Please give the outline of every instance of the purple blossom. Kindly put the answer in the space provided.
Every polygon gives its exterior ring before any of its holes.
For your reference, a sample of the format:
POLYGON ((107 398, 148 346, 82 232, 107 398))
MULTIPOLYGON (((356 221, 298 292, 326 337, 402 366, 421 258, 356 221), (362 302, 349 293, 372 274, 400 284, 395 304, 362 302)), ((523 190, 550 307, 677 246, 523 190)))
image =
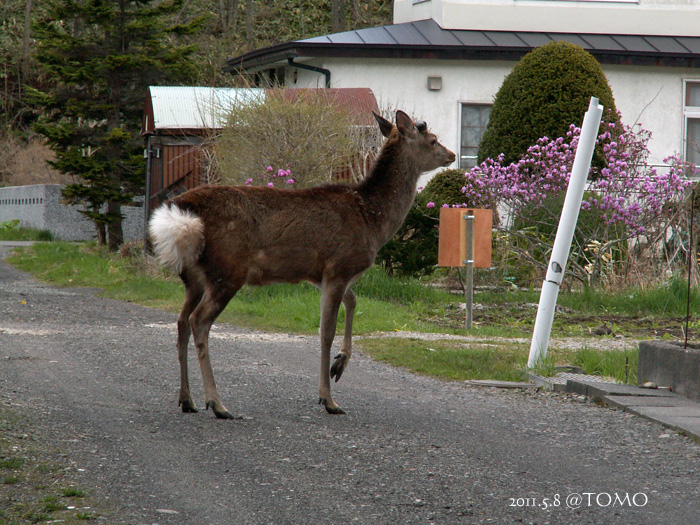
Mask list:
MULTIPOLYGON (((696 170, 694 166, 683 165, 677 157, 666 159, 669 168, 667 173, 659 174, 647 163, 650 132, 612 124, 598 138, 604 157, 604 167, 591 169, 587 191, 593 196, 583 200, 581 208, 585 210, 599 209, 608 225, 621 224, 633 231, 640 231, 662 211, 665 204, 678 201, 683 195, 683 191, 690 183, 683 175, 683 171, 696 170)), ((562 137, 552 140, 546 137, 539 139, 518 162, 507 165, 503 163, 503 156, 485 161, 465 174, 466 184, 462 191, 471 202, 492 202, 518 216, 525 206, 541 206, 548 197, 566 192, 581 129, 572 125, 567 133, 566 139, 562 137)))

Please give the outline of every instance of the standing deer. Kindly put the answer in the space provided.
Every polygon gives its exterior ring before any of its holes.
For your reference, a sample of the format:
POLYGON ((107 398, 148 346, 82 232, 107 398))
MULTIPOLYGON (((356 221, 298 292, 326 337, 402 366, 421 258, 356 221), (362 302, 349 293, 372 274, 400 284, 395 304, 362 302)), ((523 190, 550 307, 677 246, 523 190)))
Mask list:
POLYGON ((155 253, 162 264, 178 272, 185 286, 185 301, 178 319, 177 345, 181 379, 179 402, 183 412, 198 412, 190 393, 187 362, 188 339, 193 335, 204 385, 206 409, 211 407, 217 418, 234 418, 219 399, 209 356, 209 333, 213 322, 243 285, 266 285, 271 283, 308 281, 321 289, 321 366, 319 384, 319 401, 331 415, 345 413, 332 399, 330 379, 338 380, 346 369, 352 352, 351 335, 356 298, 350 287, 373 262, 378 251, 396 232, 403 222, 414 200, 417 180, 422 173, 454 163, 455 155, 441 144, 422 121, 415 124, 403 111, 396 111, 396 125, 375 114, 382 133, 387 138, 367 178, 354 186, 334 184, 302 189, 283 189, 242 186, 201 186, 170 200, 153 213, 149 227, 155 253), (341 301, 345 307, 345 330, 343 344, 331 367, 330 356, 341 301))

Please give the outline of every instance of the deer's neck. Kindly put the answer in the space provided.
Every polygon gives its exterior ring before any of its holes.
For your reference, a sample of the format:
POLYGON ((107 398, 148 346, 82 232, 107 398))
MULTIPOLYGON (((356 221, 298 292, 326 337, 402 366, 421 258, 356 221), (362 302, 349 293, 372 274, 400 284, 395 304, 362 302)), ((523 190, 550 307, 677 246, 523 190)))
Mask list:
POLYGON ((384 145, 369 175, 358 187, 358 192, 363 200, 365 215, 377 241, 377 249, 390 240, 403 223, 412 205, 416 192, 416 184, 421 173, 418 167, 400 151, 401 145, 397 143, 384 145))

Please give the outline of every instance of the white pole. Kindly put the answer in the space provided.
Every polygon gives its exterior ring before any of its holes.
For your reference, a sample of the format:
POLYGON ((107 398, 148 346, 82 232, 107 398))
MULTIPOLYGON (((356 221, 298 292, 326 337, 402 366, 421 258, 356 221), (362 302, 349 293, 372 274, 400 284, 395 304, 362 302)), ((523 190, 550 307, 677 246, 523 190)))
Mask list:
POLYGON ((545 279, 542 288, 527 367, 532 368, 546 356, 559 288, 562 281, 577 221, 602 115, 603 108, 596 97, 592 97, 584 119, 567 191, 545 279))

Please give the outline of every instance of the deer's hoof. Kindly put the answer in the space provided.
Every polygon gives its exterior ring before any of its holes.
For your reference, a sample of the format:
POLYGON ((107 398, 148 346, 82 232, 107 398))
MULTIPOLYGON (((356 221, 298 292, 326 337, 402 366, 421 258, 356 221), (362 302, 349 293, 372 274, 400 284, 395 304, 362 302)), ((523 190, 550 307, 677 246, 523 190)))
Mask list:
POLYGON ((348 363, 348 355, 340 353, 334 357, 334 361, 331 367, 330 371, 330 375, 331 379, 335 378, 335 383, 339 380, 348 363))
POLYGON ((323 405, 329 414, 340 415, 347 414, 340 407, 333 402, 328 404, 328 400, 324 398, 319 398, 319 404, 323 405))
POLYGON ((238 416, 233 414, 227 410, 223 411, 214 411, 215 416, 219 419, 225 419, 240 420, 244 419, 243 416, 238 416))
POLYGON ((234 415, 226 409, 223 405, 219 406, 216 402, 207 402, 206 407, 207 409, 211 408, 216 418, 221 419, 243 419, 243 417, 234 415))
POLYGON ((190 400, 185 400, 183 401, 179 401, 179 405, 180 405, 183 413, 198 413, 198 410, 194 403, 190 400))

